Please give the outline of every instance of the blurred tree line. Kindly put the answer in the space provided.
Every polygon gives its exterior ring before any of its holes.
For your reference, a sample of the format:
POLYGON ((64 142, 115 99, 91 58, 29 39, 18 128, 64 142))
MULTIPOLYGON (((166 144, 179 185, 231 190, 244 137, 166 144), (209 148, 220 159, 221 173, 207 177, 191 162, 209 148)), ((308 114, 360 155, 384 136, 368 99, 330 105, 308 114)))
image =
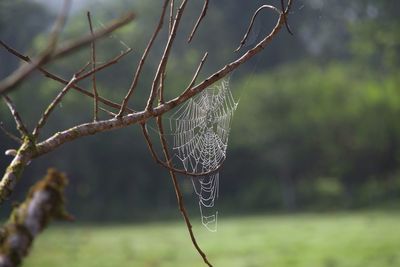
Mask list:
MULTIPOLYGON (((303 0, 296 2, 290 22, 295 35, 281 33, 260 56, 231 75, 231 87, 240 104, 233 121, 227 160, 222 172, 219 205, 222 213, 235 213, 290 210, 322 210, 381 207, 397 207, 400 199, 400 127, 397 121, 400 116, 400 31, 400 19, 396 12, 400 6, 400 2, 387 0, 374 1, 370 0, 344 1, 303 0)), ((26 170, 13 200, 21 199, 26 191, 26 187, 43 174, 47 167, 54 166, 66 172, 71 180, 68 193, 69 209, 81 220, 124 220, 171 216, 171 211, 176 209, 175 199, 167 172, 153 162, 137 126, 119 131, 93 136, 76 141, 33 163, 26 170)), ((263 1, 241 1, 221 0, 211 2, 207 16, 191 46, 186 45, 186 38, 202 5, 201 1, 195 1, 189 5, 190 13, 184 17, 183 30, 173 51, 167 79, 168 96, 173 97, 185 87, 204 52, 210 52, 202 77, 221 67, 223 63, 238 56, 233 52, 245 31, 252 14, 263 1)), ((66 39, 87 33, 88 29, 85 13, 87 9, 91 11, 97 28, 128 9, 136 11, 138 17, 135 22, 98 43, 98 60, 103 61, 116 55, 128 45, 135 51, 114 67, 98 75, 100 94, 118 102, 126 92, 143 49, 155 26, 161 4, 156 1, 122 1, 88 3, 87 8, 72 13, 62 38, 66 39)), ((28 0, 0 1, 0 38, 26 54, 33 55, 45 45, 49 28, 55 17, 55 12, 28 0)), ((32 128, 50 99, 58 93, 61 86, 36 74, 12 95, 27 124, 32 128)), ((71 91, 50 121, 44 136, 91 119, 91 101, 71 91)), ((145 74, 130 106, 137 110, 143 107, 166 34, 165 30, 145 67, 145 74)), ((67 78, 89 60, 89 50, 83 50, 73 57, 59 61, 48 68, 67 78)), ((248 45, 254 44, 268 32, 274 23, 275 16, 267 12, 258 18, 248 45)), ((4 77, 19 65, 19 61, 0 49, 0 77, 4 77)), ((181 177, 188 200, 193 209, 197 209, 189 178, 181 177)), ((4 105, 0 105, 0 119, 11 130, 13 123, 4 105)), ((0 132, 0 151, 16 146, 0 132)), ((0 170, 4 170, 10 159, 0 154, 0 170)), ((278 5, 280 1, 269 1, 278 5)))

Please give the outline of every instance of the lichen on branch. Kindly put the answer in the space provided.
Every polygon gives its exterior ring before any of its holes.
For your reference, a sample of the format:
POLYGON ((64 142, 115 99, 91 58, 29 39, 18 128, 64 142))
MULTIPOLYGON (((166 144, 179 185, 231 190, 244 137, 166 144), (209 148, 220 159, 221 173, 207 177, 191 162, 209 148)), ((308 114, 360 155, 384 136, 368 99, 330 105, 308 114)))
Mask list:
POLYGON ((65 220, 70 220, 73 218, 65 211, 65 205, 64 190, 68 182, 67 177, 54 169, 49 169, 46 176, 41 180, 32 186, 25 201, 14 209, 7 223, 2 228, 0 232, 0 267, 10 267, 19 266, 24 258, 28 253, 36 236, 54 219, 65 220))

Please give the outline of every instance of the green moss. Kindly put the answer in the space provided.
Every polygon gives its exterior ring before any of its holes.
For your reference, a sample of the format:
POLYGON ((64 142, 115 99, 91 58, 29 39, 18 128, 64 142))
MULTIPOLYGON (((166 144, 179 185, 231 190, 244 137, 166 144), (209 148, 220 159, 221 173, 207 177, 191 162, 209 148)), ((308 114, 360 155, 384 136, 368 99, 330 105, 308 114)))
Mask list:
MULTIPOLYGON (((36 193, 40 193, 45 192, 50 196, 44 205, 39 207, 41 210, 41 217, 37 219, 40 227, 40 231, 47 226, 52 219, 57 219, 70 220, 71 216, 65 211, 65 205, 64 190, 68 182, 67 177, 54 169, 49 169, 46 176, 41 180, 31 187, 25 201, 19 206, 14 208, 7 223, 5 225, 0 232, 0 253, 7 255, 9 259, 13 262, 15 266, 19 265, 23 256, 27 255, 34 237, 26 226, 26 219, 27 221, 29 207, 36 193), (18 248, 14 246, 10 239, 14 236, 18 236, 20 240, 24 240, 23 244, 18 244, 18 248)), ((19 165, 23 165, 18 163, 13 165, 13 168, 18 168, 19 165)), ((19 170, 13 169, 15 171, 19 170)))

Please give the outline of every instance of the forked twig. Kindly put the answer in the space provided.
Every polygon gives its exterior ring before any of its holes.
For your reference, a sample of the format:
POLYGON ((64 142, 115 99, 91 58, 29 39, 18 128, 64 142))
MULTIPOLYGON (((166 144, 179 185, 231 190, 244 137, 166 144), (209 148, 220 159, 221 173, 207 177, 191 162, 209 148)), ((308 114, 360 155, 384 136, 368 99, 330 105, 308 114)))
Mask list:
POLYGON ((137 68, 132 82, 129 89, 122 102, 120 110, 117 116, 121 118, 125 111, 125 110, 130 98, 132 95, 138 83, 139 78, 142 72, 143 67, 147 57, 152 47, 154 42, 160 31, 163 25, 163 22, 166 11, 169 1, 170 0, 164 0, 164 4, 163 5, 162 10, 157 26, 144 51, 141 58, 137 68))
POLYGON ((179 26, 183 13, 184 10, 187 3, 187 0, 183 0, 180 6, 177 11, 172 29, 170 34, 161 59, 156 72, 152 85, 151 92, 146 105, 146 110, 147 110, 151 111, 153 107, 153 103, 157 95, 159 86, 159 82, 162 75, 163 74, 167 64, 171 50, 173 44, 176 36, 177 30, 179 26))
POLYGON ((19 73, 15 73, 15 76, 12 75, 7 78, 0 83, 0 94, 4 94, 14 89, 16 84, 22 81, 27 76, 25 72, 29 71, 29 73, 40 66, 50 62, 54 60, 65 56, 79 49, 88 45, 94 40, 98 39, 119 28, 125 25, 134 19, 133 13, 129 13, 129 14, 116 21, 105 28, 96 32, 92 35, 90 34, 73 41, 68 42, 60 46, 60 48, 51 53, 47 54, 44 58, 43 56, 38 59, 34 59, 30 65, 26 65, 19 73))
POLYGON ((120 55, 109 61, 83 74, 82 73, 85 69, 89 63, 76 73, 73 77, 61 91, 52 102, 45 111, 42 116, 38 123, 33 132, 33 136, 36 138, 38 137, 39 131, 45 124, 50 114, 59 103, 72 86, 78 82, 105 68, 106 68, 118 62, 118 61, 124 54, 125 53, 121 53, 120 55))
POLYGON ((42 115, 35 128, 33 131, 33 135, 36 139, 38 137, 40 129, 46 124, 47 120, 51 113, 54 109, 61 101, 62 99, 71 87, 76 81, 77 77, 78 76, 74 75, 67 85, 63 88, 50 104, 42 115))
POLYGON ((195 25, 190 34, 187 41, 189 44, 192 40, 201 22, 206 15, 208 9, 209 1, 210 0, 205 0, 204 3, 202 10, 197 20, 195 25))
MULTIPOLYGON (((50 72, 44 68, 39 66, 38 71, 39 71, 46 77, 63 84, 65 85, 68 84, 68 81, 50 72)), ((25 62, 29 62, 32 60, 27 56, 23 55, 19 52, 13 48, 1 41, 0 40, 0 45, 1 45, 9 52, 22 60, 27 61, 25 62)), ((104 98, 100 96, 98 96, 98 101, 108 106, 119 110, 121 107, 120 105, 116 103, 104 98)), ((72 87, 74 89, 78 92, 83 94, 84 95, 89 97, 94 98, 94 95, 90 92, 89 92, 75 84, 73 84, 72 87)), ((118 56, 118 59, 130 53, 132 51, 129 47, 129 49, 122 53, 123 55, 118 56)), ((133 114, 134 110, 131 109, 127 107, 126 106, 126 110, 133 114)), ((111 61, 115 61, 115 58, 114 60, 111 61)))

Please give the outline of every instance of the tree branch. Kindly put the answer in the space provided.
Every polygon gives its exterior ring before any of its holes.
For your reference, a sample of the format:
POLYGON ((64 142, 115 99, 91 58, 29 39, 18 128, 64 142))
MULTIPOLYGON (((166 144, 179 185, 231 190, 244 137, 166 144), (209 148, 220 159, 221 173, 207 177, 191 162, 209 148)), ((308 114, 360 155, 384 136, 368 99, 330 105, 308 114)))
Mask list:
MULTIPOLYGON (((179 96, 156 107, 152 111, 146 110, 140 111, 117 118, 82 124, 55 134, 44 141, 36 145, 35 149, 26 151, 20 149, 21 153, 18 154, 14 160, 21 154, 22 159, 27 160, 37 157, 50 152, 62 145, 81 137, 95 134, 101 132, 118 129, 140 122, 144 122, 150 118, 157 117, 167 112, 205 89, 217 81, 223 78, 231 72, 263 50, 284 25, 283 15, 280 15, 276 25, 269 35, 268 35, 255 46, 238 59, 228 64, 189 90, 186 91, 179 96)), ((3 196, 8 196, 8 191, 12 190, 21 172, 10 169, 12 171, 6 171, 0 184, 0 203, 4 201, 3 196)), ((14 164, 18 163, 13 161, 10 166, 14 164)), ((289 4, 287 8, 291 8, 289 4)))
POLYGON ((66 176, 53 169, 49 169, 47 175, 40 181, 31 188, 26 200, 23 203, 13 210, 9 220, 1 230, 0 235, 0 266, 5 267, 12 267, 19 266, 24 258, 28 253, 36 236, 54 219, 71 220, 72 218, 65 210, 64 189, 68 182, 66 176))
POLYGON ((33 131, 33 134, 32 134, 35 139, 38 137, 40 129, 46 124, 47 120, 51 113, 54 109, 61 101, 62 99, 71 87, 76 81, 78 76, 74 75, 67 85, 63 88, 50 104, 42 115, 37 125, 33 131))
POLYGON ((30 73, 35 69, 41 66, 54 60, 65 56, 79 49, 88 45, 94 40, 98 39, 119 28, 125 25, 134 19, 133 13, 129 13, 129 14, 125 16, 111 24, 107 27, 96 32, 92 35, 90 34, 83 37, 77 40, 68 42, 60 46, 60 48, 53 52, 48 54, 44 57, 40 57, 37 59, 33 59, 31 64, 23 66, 23 69, 18 70, 12 75, 7 78, 0 83, 0 94, 4 94, 9 92, 15 88, 17 84, 27 77, 26 71, 30 73))
POLYGON ((138 83, 139 78, 142 72, 143 67, 149 53, 157 36, 162 28, 165 15, 169 0, 164 0, 164 4, 163 5, 161 14, 156 28, 151 38, 150 39, 148 44, 143 53, 139 63, 132 82, 128 91, 122 102, 120 110, 117 116, 122 117, 124 113, 129 100, 133 93, 138 83))
MULTIPOLYGON (((68 81, 50 72, 44 68, 39 66, 38 70, 46 77, 63 84, 66 85, 68 84, 68 81)), ((6 44, 0 40, 0 45, 4 47, 7 51, 24 61, 29 62, 31 61, 29 57, 22 54, 13 48, 6 44)), ((98 96, 98 101, 108 106, 119 110, 121 106, 118 104, 107 99, 103 98, 100 96, 98 96)), ((78 92, 81 93, 86 96, 93 98, 94 98, 94 95, 90 92, 89 92, 75 84, 74 85, 70 86, 78 92)), ((132 51, 130 48, 129 49, 122 53, 119 57, 120 58, 126 55, 132 51)), ((131 109, 127 107, 126 106, 126 110, 133 114, 134 110, 131 109)))
POLYGON ((183 0, 179 8, 178 8, 174 23, 166 45, 161 59, 157 69, 156 74, 153 80, 151 91, 150 95, 147 102, 146 109, 151 111, 153 108, 153 103, 157 95, 157 91, 159 84, 160 79, 163 73, 169 58, 169 56, 173 43, 175 39, 178 27, 184 10, 187 3, 187 0, 183 0))

